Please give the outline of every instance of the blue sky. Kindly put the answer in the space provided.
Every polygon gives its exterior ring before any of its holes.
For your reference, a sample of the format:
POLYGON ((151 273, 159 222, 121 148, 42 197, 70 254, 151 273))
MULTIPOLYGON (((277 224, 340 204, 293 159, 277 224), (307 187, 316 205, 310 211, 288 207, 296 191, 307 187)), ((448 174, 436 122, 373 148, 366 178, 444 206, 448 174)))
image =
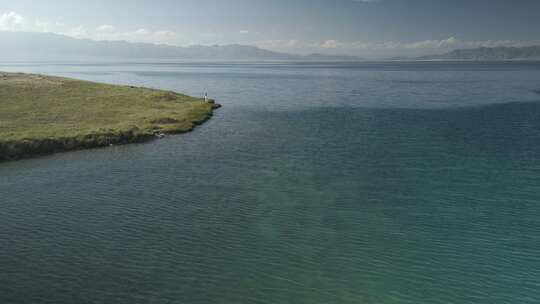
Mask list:
POLYGON ((350 54, 370 57, 403 56, 442 52, 457 48, 500 45, 517 46, 538 44, 540 40, 540 1, 534 0, 284 0, 163 0, 159 1, 137 0, 97 0, 91 1, 69 0, 46 1, 14 0, 0 0, 0 31, 32 31, 61 33, 75 37, 103 40, 122 40, 179 45, 236 43, 254 45, 273 50, 300 53, 350 54))

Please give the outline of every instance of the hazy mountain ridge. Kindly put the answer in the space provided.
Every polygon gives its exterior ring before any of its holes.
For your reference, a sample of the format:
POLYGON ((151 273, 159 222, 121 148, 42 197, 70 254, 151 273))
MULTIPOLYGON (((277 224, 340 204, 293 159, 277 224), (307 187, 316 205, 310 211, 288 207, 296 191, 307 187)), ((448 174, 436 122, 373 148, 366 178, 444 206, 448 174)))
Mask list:
POLYGON ((33 59, 40 59, 107 58, 140 59, 220 60, 354 60, 362 60, 353 56, 334 56, 315 54, 304 56, 271 51, 252 46, 235 44, 207 46, 198 45, 186 47, 145 43, 135 43, 124 41, 99 41, 87 39, 77 39, 62 35, 47 33, 40 33, 0 32, 0 60, 33 59))
MULTIPOLYGON (((298 55, 278 52, 262 49, 258 47, 238 44, 206 46, 198 45, 184 47, 146 43, 136 43, 124 41, 99 41, 87 39, 78 39, 62 35, 50 33, 36 33, 4 32, 0 31, 0 61, 21 60, 67 60, 105 58, 130 59, 209 60, 256 61, 272 60, 315 61, 359 61, 364 59, 354 56, 317 54, 303 55, 298 55)), ((444 54, 428 55, 413 58, 395 57, 389 60, 525 60, 529 59, 540 60, 540 46, 531 46, 529 47, 503 47, 464 49, 458 49, 444 54)))
POLYGON ((420 60, 509 60, 532 59, 540 59, 540 46, 532 46, 528 47, 497 47, 489 48, 485 47, 470 49, 458 49, 444 54, 423 56, 414 58, 420 60))

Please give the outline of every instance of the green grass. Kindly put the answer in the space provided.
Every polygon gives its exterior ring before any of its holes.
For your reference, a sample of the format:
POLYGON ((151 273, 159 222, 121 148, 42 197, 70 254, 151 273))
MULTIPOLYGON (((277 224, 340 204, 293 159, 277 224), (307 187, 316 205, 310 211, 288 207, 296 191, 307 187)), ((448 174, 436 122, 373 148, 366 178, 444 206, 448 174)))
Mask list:
POLYGON ((133 142, 139 142, 155 138, 155 134, 162 133, 170 134, 187 132, 210 117, 212 113, 212 104, 203 102, 199 99, 173 92, 135 87, 102 84, 57 77, 25 74, 0 73, 0 160, 14 159, 39 154, 133 142))

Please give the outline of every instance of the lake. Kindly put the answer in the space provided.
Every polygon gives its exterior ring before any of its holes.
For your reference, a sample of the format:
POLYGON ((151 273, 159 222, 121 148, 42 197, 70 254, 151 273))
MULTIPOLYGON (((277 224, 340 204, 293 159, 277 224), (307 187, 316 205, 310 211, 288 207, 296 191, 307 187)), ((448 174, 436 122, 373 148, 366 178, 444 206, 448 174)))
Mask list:
POLYGON ((0 303, 418 303, 540 303, 540 72, 540 62, 442 62, 286 63, 104 62, 58 63, 0 63, 0 70, 50 74, 108 83, 137 85, 178 91, 200 97, 205 91, 223 105, 208 122, 191 133, 146 143, 58 154, 33 159, 0 164, 0 303))

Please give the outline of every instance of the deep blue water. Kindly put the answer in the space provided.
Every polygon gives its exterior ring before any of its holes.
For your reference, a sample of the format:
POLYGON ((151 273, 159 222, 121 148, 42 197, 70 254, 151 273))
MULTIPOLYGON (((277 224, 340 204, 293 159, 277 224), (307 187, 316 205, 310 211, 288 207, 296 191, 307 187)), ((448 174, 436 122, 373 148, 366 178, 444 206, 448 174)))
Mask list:
POLYGON ((200 63, 0 64, 0 70, 47 73, 98 81, 173 89, 200 97, 205 89, 224 106, 209 122, 190 133, 149 143, 59 154, 28 160, 0 164, 0 303, 432 303, 540 303, 540 104, 540 63, 426 63, 294 63, 278 64, 200 63))

